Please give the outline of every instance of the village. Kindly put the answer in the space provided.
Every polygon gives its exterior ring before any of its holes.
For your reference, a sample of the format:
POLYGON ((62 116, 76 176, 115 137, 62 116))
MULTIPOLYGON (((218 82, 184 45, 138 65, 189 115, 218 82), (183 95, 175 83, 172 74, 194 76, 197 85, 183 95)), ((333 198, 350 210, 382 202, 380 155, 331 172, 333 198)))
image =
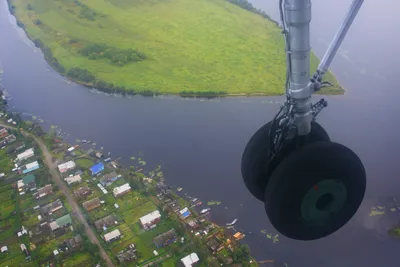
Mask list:
POLYGON ((85 150, 79 145, 71 146, 65 143, 58 136, 44 133, 39 126, 24 122, 18 122, 18 128, 7 118, 3 124, 9 123, 11 127, 6 128, 0 127, 0 206, 0 266, 106 266, 112 264, 118 266, 259 266, 251 256, 248 247, 238 242, 246 235, 217 225, 210 220, 210 208, 205 209, 200 200, 184 198, 178 194, 178 190, 167 185, 160 166, 153 170, 145 171, 142 158, 137 158, 131 166, 127 167, 93 149, 85 150), (63 185, 59 186, 53 181, 49 167, 45 163, 43 153, 32 136, 39 136, 51 153, 57 175, 62 178, 63 185), (106 264, 97 246, 92 243, 87 235, 88 231, 79 221, 79 212, 88 225, 112 263, 106 264), (74 210, 72 203, 78 203, 79 211, 74 210))

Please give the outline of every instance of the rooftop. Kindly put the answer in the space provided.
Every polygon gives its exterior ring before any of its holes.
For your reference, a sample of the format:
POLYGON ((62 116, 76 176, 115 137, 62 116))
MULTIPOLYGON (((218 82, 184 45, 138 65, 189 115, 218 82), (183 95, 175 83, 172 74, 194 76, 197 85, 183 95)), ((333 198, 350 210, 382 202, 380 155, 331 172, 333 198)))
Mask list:
POLYGON ((82 205, 86 210, 90 210, 99 206, 100 206, 101 202, 100 204, 100 200, 97 196, 96 198, 90 200, 83 203, 82 205))
POLYGON ((31 149, 28 149, 25 151, 17 155, 17 159, 19 160, 23 160, 30 157, 34 155, 34 151, 33 148, 29 148, 31 149))
POLYGON ((126 183, 126 184, 120 186, 113 189, 113 192, 114 196, 115 196, 128 191, 132 189, 131 188, 129 184, 130 183, 126 183))
POLYGON ((69 214, 66 215, 61 217, 57 219, 56 220, 57 224, 61 227, 65 226, 69 224, 72 224, 72 220, 69 214))
POLYGON ((88 187, 81 187, 75 190, 74 191, 74 195, 79 196, 80 196, 91 193, 93 191, 88 187))
POLYGON ((119 230, 117 229, 115 230, 114 230, 104 235, 104 240, 107 241, 108 241, 120 236, 121 234, 119 230))
POLYGON ((103 163, 99 162, 101 163, 97 163, 97 164, 92 166, 90 169, 90 171, 93 173, 91 174, 96 174, 102 171, 103 169, 104 171, 104 167, 103 163))
POLYGON ((61 206, 62 208, 62 203, 60 199, 58 199, 55 201, 50 203, 45 205, 46 206, 41 207, 41 212, 44 214, 46 214, 53 210, 58 210, 61 206))
POLYGON ((185 267, 192 267, 193 265, 194 264, 198 262, 199 260, 199 259, 196 253, 192 253, 187 256, 181 259, 181 261, 185 267))
POLYGON ((105 174, 103 177, 104 180, 109 180, 114 178, 118 176, 116 172, 114 170, 113 172, 105 174))
POLYGON ((75 162, 71 161, 67 161, 69 162, 66 162, 62 164, 58 165, 58 168, 61 173, 66 172, 67 170, 75 168, 76 165, 75 162))
POLYGON ((144 225, 150 223, 156 219, 161 217, 160 212, 157 210, 154 211, 144 216, 139 219, 142 224, 144 225))
POLYGON ((72 176, 64 178, 64 179, 67 183, 69 185, 73 183, 80 182, 82 181, 82 179, 80 175, 75 175, 73 176, 72 176))
POLYGON ((43 187, 38 189, 37 192, 38 195, 43 194, 48 194, 53 191, 51 190, 53 189, 51 184, 49 184, 43 187))
POLYGON ((31 183, 35 183, 35 175, 31 174, 29 175, 28 175, 22 178, 24 184, 26 185, 31 183))
POLYGON ((37 161, 33 161, 35 162, 32 162, 28 164, 25 165, 25 168, 28 169, 38 166, 39 166, 38 162, 37 161))
POLYGON ((96 228, 99 229, 100 229, 105 225, 107 227, 114 225, 116 220, 115 219, 113 215, 109 215, 105 217, 98 220, 94 223, 96 228))
POLYGON ((159 235, 154 238, 153 241, 156 245, 158 247, 162 246, 167 242, 172 239, 175 239, 177 235, 174 229, 172 229, 159 235))

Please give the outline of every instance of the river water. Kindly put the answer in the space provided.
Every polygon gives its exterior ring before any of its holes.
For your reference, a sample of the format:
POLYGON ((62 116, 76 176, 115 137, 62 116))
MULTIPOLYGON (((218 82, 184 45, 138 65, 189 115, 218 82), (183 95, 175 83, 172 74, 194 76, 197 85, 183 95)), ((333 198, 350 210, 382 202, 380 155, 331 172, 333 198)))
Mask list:
MULTIPOLYGON (((56 125, 70 134, 70 141, 76 138, 91 140, 102 146, 114 156, 122 156, 124 162, 129 163, 129 158, 142 152, 151 166, 162 162, 168 182, 183 187, 188 193, 205 201, 213 199, 222 201, 223 205, 213 208, 213 218, 218 222, 224 223, 239 217, 238 228, 246 233, 245 242, 249 244, 257 260, 275 259, 293 266, 321 267, 371 266, 400 267, 398 255, 400 241, 390 238, 386 231, 400 220, 399 215, 395 213, 379 217, 368 217, 370 206, 381 204, 387 198, 400 196, 400 171, 399 156, 400 146, 399 91, 397 79, 400 73, 397 65, 399 58, 396 48, 400 47, 400 38, 395 34, 400 26, 400 19, 395 13, 400 7, 400 3, 395 0, 366 1, 350 32, 332 66, 332 70, 346 90, 345 96, 328 96, 329 105, 319 116, 319 121, 329 133, 332 140, 343 143, 355 151, 363 161, 368 173, 368 183, 366 197, 358 213, 346 226, 332 236, 312 242, 300 242, 281 237, 279 242, 274 244, 259 231, 264 228, 269 233, 276 234, 263 211, 263 204, 254 199, 245 189, 240 177, 240 158, 247 141, 258 128, 272 118, 282 102, 282 97, 230 98, 207 100, 190 100, 169 96, 154 98, 136 97, 115 97, 92 91, 68 81, 49 68, 42 55, 26 37, 23 31, 16 26, 14 18, 8 14, 5 1, 0 2, 0 63, 4 70, 3 84, 13 98, 9 102, 15 111, 36 115, 44 119, 44 126, 56 125)), ((321 57, 332 38, 351 0, 323 0, 313 2, 312 43, 314 51, 321 57)), ((277 18, 277 0, 269 1, 253 0, 254 4, 277 18)))

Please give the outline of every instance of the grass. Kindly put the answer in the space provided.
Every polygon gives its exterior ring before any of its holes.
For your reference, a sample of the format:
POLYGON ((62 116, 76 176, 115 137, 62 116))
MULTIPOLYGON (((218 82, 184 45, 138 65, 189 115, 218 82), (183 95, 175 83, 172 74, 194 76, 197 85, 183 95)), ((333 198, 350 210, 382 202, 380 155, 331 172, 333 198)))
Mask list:
POLYGON ((36 251, 35 249, 36 255, 40 258, 46 258, 46 257, 51 255, 53 251, 53 250, 57 249, 59 244, 60 244, 65 240, 74 236, 72 232, 69 232, 57 238, 55 238, 46 242, 46 243, 40 246, 36 247, 36 251))
POLYGON ((139 219, 141 217, 157 209, 157 208, 153 202, 152 201, 148 201, 148 202, 136 207, 133 209, 122 213, 123 217, 125 221, 133 224, 137 222, 139 219))
MULTIPOLYGON (((40 39, 46 46, 50 47, 54 56, 67 70, 76 67, 89 70, 97 78, 130 91, 150 90, 165 94, 178 94, 183 91, 192 92, 226 92, 230 95, 275 95, 284 93, 285 67, 284 40, 280 29, 272 22, 224 0, 171 0, 167 1, 155 0, 85 0, 84 4, 92 11, 97 12, 92 21, 80 16, 82 9, 71 0, 44 1, 40 0, 10 0, 15 7, 15 16, 24 23, 26 31, 31 39, 40 39), (101 44, 120 49, 137 49, 147 55, 147 60, 119 66, 114 65, 107 59, 90 60, 78 51, 89 44, 101 44), (32 11, 27 8, 28 3, 32 6, 32 11), (42 24, 35 23, 39 19, 42 24)), ((337 85, 323 92, 338 94, 344 92, 331 74, 327 74, 327 79, 337 85)), ((319 62, 313 54, 311 58, 312 72, 319 62)))
POLYGON ((80 158, 75 160, 75 163, 81 168, 87 169, 94 165, 94 161, 90 160, 92 159, 84 158, 80 158))
MULTIPOLYGON (((0 173, 4 173, 7 174, 12 170, 13 166, 11 160, 7 154, 6 149, 1 149, 0 152, 0 173)), ((4 179, 4 178, 5 177, 1 178, 4 179)))
POLYGON ((66 267, 85 266, 94 266, 95 264, 93 257, 90 253, 86 252, 75 252, 65 260, 63 262, 63 266, 66 267))

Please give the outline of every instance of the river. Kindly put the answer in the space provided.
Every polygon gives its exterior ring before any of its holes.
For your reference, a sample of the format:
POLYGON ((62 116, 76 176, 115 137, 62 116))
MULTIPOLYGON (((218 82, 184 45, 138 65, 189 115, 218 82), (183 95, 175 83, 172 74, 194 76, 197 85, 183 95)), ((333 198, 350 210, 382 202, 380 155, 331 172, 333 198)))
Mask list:
MULTIPOLYGON (((400 39, 396 33, 400 26, 400 19, 395 12, 400 8, 400 2, 393 0, 366 1, 332 66, 332 70, 346 90, 345 96, 328 96, 329 105, 319 116, 318 120, 330 134, 332 140, 343 143, 353 149, 363 161, 368 173, 368 185, 365 199, 355 218, 338 232, 324 239, 311 242, 294 241, 280 236, 280 242, 274 244, 260 233, 261 228, 272 234, 276 233, 264 213, 263 204, 254 199, 245 189, 240 174, 240 158, 247 141, 258 128, 272 118, 282 102, 282 97, 230 98, 207 100, 188 100, 172 96, 149 98, 140 96, 130 97, 115 97, 92 91, 67 81, 48 66, 39 50, 27 39, 23 31, 16 26, 14 18, 8 14, 5 1, 0 2, 0 63, 4 70, 3 83, 12 97, 9 102, 15 111, 32 114, 43 118, 45 126, 56 125, 70 134, 70 140, 81 139, 92 140, 128 163, 130 157, 142 152, 151 166, 161 162, 168 182, 183 187, 186 192, 205 201, 213 199, 223 201, 222 205, 213 208, 213 218, 221 224, 239 217, 238 228, 246 233, 245 242, 249 244, 257 260, 272 259, 286 262, 291 266, 322 267, 373 266, 398 267, 400 263, 398 256, 400 241, 387 236, 387 230, 400 219, 395 213, 379 217, 368 217, 369 208, 390 197, 400 197, 400 174, 399 153, 400 149, 399 86, 397 79, 399 75, 397 49, 400 45, 400 39)), ((312 46, 318 56, 322 56, 352 0, 321 0, 313 2, 312 46)), ((253 0, 254 4, 277 18, 277 0, 271 1, 253 0)))

